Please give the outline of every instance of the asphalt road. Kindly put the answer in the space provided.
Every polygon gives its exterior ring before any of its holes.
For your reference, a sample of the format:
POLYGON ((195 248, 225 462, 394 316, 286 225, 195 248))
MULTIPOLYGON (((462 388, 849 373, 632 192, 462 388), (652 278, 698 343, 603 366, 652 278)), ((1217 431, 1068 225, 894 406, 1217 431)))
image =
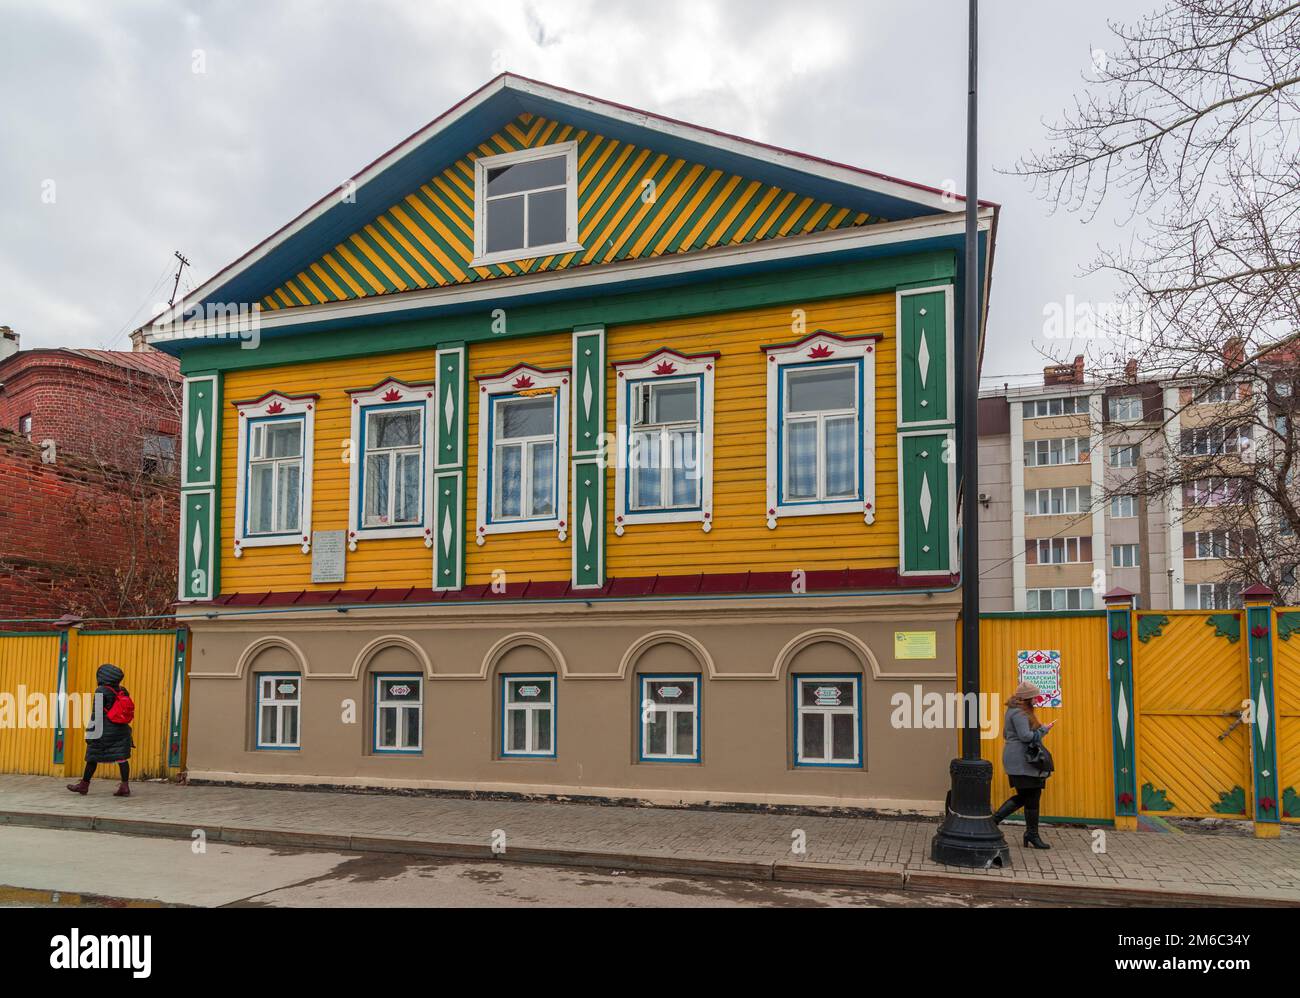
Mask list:
MULTIPOLYGON (((119 905, 124 902, 215 907, 787 907, 985 907, 995 903, 964 896, 781 885, 723 878, 674 876, 511 863, 430 859, 416 857, 207 843, 199 853, 190 842, 103 833, 0 826, 0 906, 119 905)), ((1029 902, 1011 902, 1015 907, 1046 907, 1029 902)))

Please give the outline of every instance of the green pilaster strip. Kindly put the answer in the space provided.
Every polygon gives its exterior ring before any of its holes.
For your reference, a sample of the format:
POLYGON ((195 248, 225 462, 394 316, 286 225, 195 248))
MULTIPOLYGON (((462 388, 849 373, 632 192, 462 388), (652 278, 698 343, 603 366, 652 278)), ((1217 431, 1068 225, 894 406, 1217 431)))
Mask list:
POLYGON ((900 337, 898 362, 901 424, 914 423, 945 422, 952 420, 949 392, 953 358, 949 356, 947 294, 941 291, 905 294, 899 296, 900 320, 900 337))
POLYGON ((67 707, 67 696, 69 644, 69 634, 66 630, 60 632, 57 668, 55 725, 52 762, 57 765, 63 765, 65 754, 65 726, 67 707))
POLYGON ((181 451, 180 540, 178 592, 179 600, 206 600, 214 598, 219 592, 220 536, 218 517, 220 480, 222 374, 208 370, 186 376, 183 393, 183 434, 181 451))
POLYGON ((465 560, 464 541, 468 512, 465 508, 465 459, 467 439, 466 409, 468 386, 467 346, 462 342, 444 344, 436 352, 437 382, 435 422, 436 429, 434 489, 434 558, 432 588, 438 591, 462 589, 464 584, 465 560))
POLYGON ((171 688, 170 725, 168 747, 168 768, 175 768, 181 766, 182 725, 183 721, 185 664, 188 640, 187 629, 181 628, 176 631, 172 683, 171 688))
POLYGON ((464 471, 440 472, 435 477, 434 528, 434 571, 433 588, 437 591, 462 589, 464 584, 464 545, 466 510, 464 506, 464 471))
POLYGON ((955 570, 952 560, 953 514, 950 491, 952 483, 953 466, 948 461, 955 451, 951 431, 900 435, 902 526, 902 571, 906 574, 944 574, 955 570))
POLYGON ((574 424, 573 453, 574 458, 592 456, 599 452, 605 421, 605 381, 604 376, 605 342, 604 327, 598 326, 574 330, 573 355, 572 407, 574 424))
POLYGON ((1272 607, 1267 605, 1248 605, 1246 609, 1248 641, 1250 689, 1249 694, 1253 704, 1252 749, 1254 777, 1254 820, 1258 823, 1278 823, 1280 819, 1276 728, 1277 712, 1274 697, 1272 607))
POLYGON ((572 584, 574 589, 599 588, 604 585, 604 472, 599 459, 586 459, 573 462, 573 499, 574 521, 572 525, 573 551, 573 567, 572 584))
POLYGON ((210 600, 217 592, 215 574, 216 554, 215 503, 213 490, 183 492, 181 496, 180 557, 179 595, 181 600, 210 600))
POLYGON ((1113 780, 1115 799, 1115 812, 1117 816, 1135 816, 1138 809, 1134 736, 1132 641, 1130 614, 1128 608, 1108 608, 1107 613, 1112 739, 1113 780))
POLYGON ((605 478, 603 452, 605 429, 605 330, 603 325, 576 327, 573 333, 571 399, 573 430, 572 452, 573 468, 571 491, 572 508, 569 534, 572 539, 572 562, 571 583, 574 589, 599 589, 605 584, 605 478))

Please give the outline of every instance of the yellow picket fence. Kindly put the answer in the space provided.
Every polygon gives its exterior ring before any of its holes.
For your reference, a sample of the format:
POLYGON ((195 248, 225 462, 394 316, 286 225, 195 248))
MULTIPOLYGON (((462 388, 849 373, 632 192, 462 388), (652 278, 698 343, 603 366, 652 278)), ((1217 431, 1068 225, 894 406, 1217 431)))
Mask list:
MULTIPOLYGON (((126 673, 123 682, 136 704, 131 762, 133 778, 171 777, 183 770, 187 726, 186 631, 87 631, 75 629, 41 634, 0 632, 0 772, 58 776, 80 776, 85 764, 85 723, 89 716, 98 666, 108 663, 120 667, 126 673)), ((106 779, 117 779, 116 767, 101 766, 97 775, 106 779)))

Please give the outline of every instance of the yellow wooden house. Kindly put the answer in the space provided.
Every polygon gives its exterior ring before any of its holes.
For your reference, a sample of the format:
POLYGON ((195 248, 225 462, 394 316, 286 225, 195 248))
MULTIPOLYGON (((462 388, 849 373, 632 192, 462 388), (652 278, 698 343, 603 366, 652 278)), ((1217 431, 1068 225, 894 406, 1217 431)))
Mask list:
MULTIPOLYGON (((662 800, 929 805, 942 796, 952 732, 899 729, 889 721, 895 697, 953 689, 958 588, 954 329, 961 324, 963 201, 943 192, 505 74, 421 129, 220 272, 147 328, 151 345, 179 355, 185 379, 180 614, 192 629, 189 761, 192 778, 399 786, 662 800)), ((982 288, 987 290, 997 214, 981 207, 982 288)))

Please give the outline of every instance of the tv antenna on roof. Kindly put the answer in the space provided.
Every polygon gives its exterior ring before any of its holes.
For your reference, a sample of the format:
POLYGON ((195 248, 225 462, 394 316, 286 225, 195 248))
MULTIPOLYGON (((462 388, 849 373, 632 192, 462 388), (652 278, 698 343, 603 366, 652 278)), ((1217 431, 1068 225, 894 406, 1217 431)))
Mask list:
POLYGON ((174 285, 172 294, 168 304, 170 306, 174 305, 177 291, 183 268, 190 263, 188 259, 183 256, 180 251, 174 251, 174 256, 179 262, 175 277, 174 285))

